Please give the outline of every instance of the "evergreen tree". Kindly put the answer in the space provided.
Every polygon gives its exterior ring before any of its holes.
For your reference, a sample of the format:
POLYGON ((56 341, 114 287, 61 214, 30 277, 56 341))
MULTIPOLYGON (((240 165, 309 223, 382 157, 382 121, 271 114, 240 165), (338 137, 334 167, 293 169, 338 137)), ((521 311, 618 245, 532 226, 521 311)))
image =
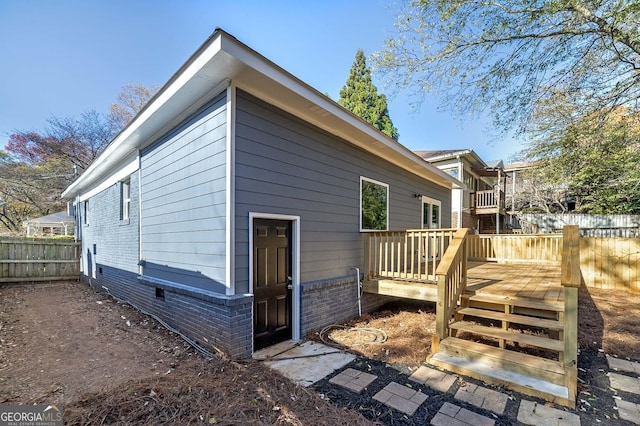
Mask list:
POLYGON ((378 95, 376 86, 372 83, 370 70, 366 65, 366 61, 364 53, 362 49, 358 49, 354 62, 350 70, 349 77, 340 92, 340 97, 338 103, 366 121, 393 139, 398 140, 399 135, 390 118, 385 94, 378 95))

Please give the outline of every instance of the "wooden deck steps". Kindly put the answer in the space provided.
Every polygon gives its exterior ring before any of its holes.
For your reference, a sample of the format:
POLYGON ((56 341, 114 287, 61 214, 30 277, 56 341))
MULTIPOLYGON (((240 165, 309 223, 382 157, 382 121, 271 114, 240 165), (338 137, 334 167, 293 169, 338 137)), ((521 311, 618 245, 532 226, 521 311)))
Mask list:
POLYGON ((571 395, 567 387, 542 379, 537 375, 519 373, 510 369, 492 365, 483 360, 474 360, 467 356, 461 357, 452 356, 439 351, 430 358, 429 363, 452 372, 472 377, 485 382, 501 385, 522 393, 571 407, 575 407, 575 397, 571 395))
POLYGON ((500 321, 505 321, 509 323, 519 324, 539 328, 544 328, 552 330, 563 330, 564 326, 564 322, 560 320, 551 320, 542 318, 538 318, 526 315, 511 314, 484 309, 470 308, 462 308, 457 311, 461 315, 500 321))
POLYGON ((471 304, 475 302, 498 305, 507 305, 517 307, 527 308, 535 310, 559 312, 564 311, 564 304, 562 301, 544 300, 519 297, 513 297, 490 294, 464 294, 462 298, 471 304))
POLYGON ((474 323, 465 321, 460 321, 450 324, 450 328, 459 331, 464 331, 482 336, 518 343, 559 352, 564 349, 564 343, 559 340, 523 333, 518 331, 506 330, 495 327, 489 327, 478 325, 474 323))
POLYGON ((575 396, 566 385, 566 369, 562 363, 564 347, 564 301, 508 296, 475 291, 463 294, 460 305, 456 310, 449 325, 450 335, 438 343, 438 352, 432 355, 428 362, 444 369, 492 383, 499 384, 520 392, 571 407, 575 406, 575 396), (545 354, 543 358, 530 353, 545 354), (526 348, 529 353, 518 351, 526 348))

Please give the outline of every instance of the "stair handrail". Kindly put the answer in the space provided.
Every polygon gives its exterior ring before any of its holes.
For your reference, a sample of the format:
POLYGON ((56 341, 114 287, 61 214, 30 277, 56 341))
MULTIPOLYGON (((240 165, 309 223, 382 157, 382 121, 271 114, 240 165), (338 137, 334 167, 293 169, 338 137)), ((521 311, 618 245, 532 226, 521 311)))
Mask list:
POLYGON ((436 332, 432 340, 432 353, 438 351, 440 341, 449 336, 449 323, 454 311, 458 304, 467 284, 467 242, 468 228, 463 228, 457 230, 450 244, 444 254, 435 272, 437 283, 436 326, 436 332))
POLYGON ((559 360, 563 363, 564 371, 565 386, 569 392, 569 400, 575 403, 577 388, 577 363, 578 341, 578 292, 582 282, 582 278, 580 266, 580 240, 579 225, 564 225, 563 230, 563 239, 561 271, 561 284, 564 289, 564 331, 563 335, 564 345, 563 359, 559 360))

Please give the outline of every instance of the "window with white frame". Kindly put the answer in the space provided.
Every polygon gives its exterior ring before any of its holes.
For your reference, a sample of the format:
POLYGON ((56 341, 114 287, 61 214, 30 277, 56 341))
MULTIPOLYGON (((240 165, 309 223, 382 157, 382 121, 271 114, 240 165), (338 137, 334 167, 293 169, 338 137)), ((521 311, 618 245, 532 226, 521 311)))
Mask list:
POLYGON ((360 180, 360 227, 361 231, 367 231, 388 230, 388 195, 389 185, 369 178, 361 177, 360 180))
POLYGON ((126 180, 121 182, 121 220, 128 220, 130 216, 131 203, 130 188, 130 180, 126 180))
POLYGON ((422 229, 436 229, 440 228, 441 224, 441 201, 422 196, 422 229))

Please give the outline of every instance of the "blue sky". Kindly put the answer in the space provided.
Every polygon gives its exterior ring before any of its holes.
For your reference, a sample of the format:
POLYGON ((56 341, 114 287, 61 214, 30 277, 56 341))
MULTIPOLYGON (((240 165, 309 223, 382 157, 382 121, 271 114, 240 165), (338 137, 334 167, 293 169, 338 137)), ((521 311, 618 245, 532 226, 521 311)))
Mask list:
MULTIPOLYGON (((78 116, 84 111, 93 109, 104 113, 126 83, 140 83, 146 86, 165 83, 172 75, 216 28, 220 27, 299 78, 335 99, 346 80, 357 49, 362 48, 367 55, 382 48, 385 38, 393 34, 396 13, 390 0, 258 1, 208 0, 199 1, 133 0, 86 1, 74 0, 0 0, 0 141, 2 146, 14 130, 43 130, 50 116, 78 116)), ((400 142, 412 150, 472 148, 486 161, 500 158, 506 160, 522 147, 509 138, 497 139, 487 131, 487 123, 480 120, 456 120, 451 112, 438 112, 438 98, 428 97, 417 112, 412 110, 404 92, 394 96, 390 96, 389 108, 391 117, 400 134, 400 142)), ((380 80, 373 77, 379 91, 386 92, 380 80)))

